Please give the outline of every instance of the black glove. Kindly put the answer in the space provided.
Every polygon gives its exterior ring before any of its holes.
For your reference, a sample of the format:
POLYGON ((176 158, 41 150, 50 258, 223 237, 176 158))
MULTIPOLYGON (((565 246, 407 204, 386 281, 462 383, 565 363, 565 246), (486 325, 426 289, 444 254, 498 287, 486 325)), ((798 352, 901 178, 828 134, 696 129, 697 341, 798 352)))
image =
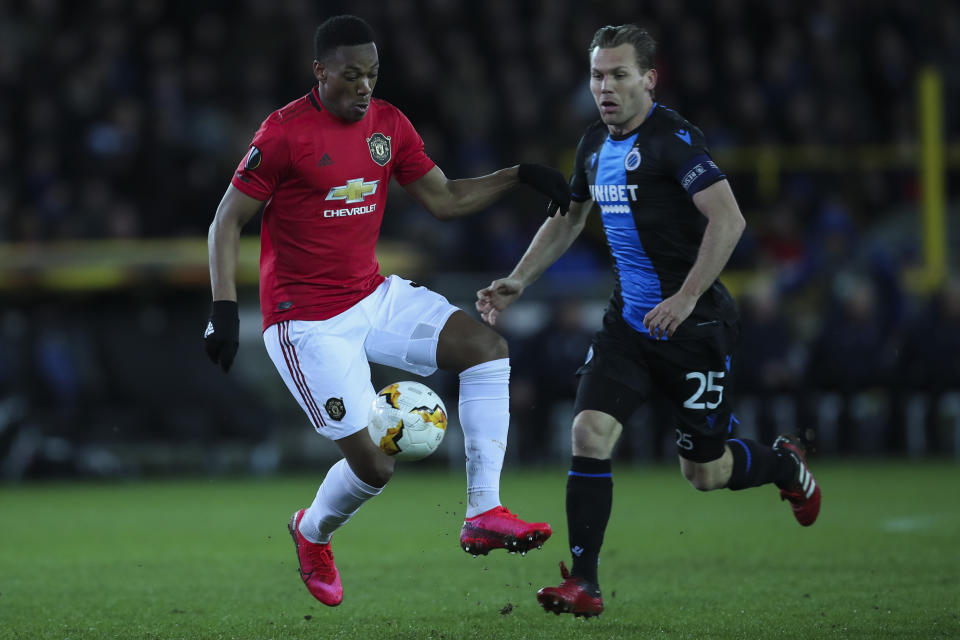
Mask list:
POLYGON ((571 194, 568 182, 560 172, 553 168, 542 165, 526 163, 520 163, 518 169, 518 178, 520 182, 528 184, 551 199, 547 209, 548 215, 552 217, 559 210, 564 216, 569 208, 571 200, 571 194))
POLYGON ((219 363, 225 373, 229 370, 237 353, 239 342, 239 319, 237 302, 228 300, 213 301, 211 315, 204 334, 205 349, 208 356, 214 364, 219 363))

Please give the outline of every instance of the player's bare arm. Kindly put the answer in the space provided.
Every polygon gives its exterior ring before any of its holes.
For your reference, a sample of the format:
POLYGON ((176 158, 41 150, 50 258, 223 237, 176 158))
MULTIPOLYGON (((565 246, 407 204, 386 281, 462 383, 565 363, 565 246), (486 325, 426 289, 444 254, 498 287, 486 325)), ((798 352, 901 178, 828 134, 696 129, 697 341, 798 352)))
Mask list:
POLYGON ((585 202, 571 202, 568 215, 547 218, 535 235, 527 249, 509 276, 495 280, 487 287, 477 292, 476 307, 484 321, 491 325, 495 325, 498 314, 511 304, 522 294, 524 289, 531 284, 568 249, 582 231, 593 204, 592 199, 585 202))
POLYGON ((421 178, 405 186, 406 190, 435 217, 441 220, 450 220, 469 215, 489 206, 501 198, 505 193, 518 184, 517 167, 506 168, 484 176, 473 178, 449 180, 440 168, 435 166, 421 178))
POLYGON ((554 169, 538 165, 517 165, 475 178, 449 180, 440 168, 435 166, 418 180, 406 185, 405 189, 439 220, 452 220, 474 213, 490 206, 516 185, 523 182, 551 198, 550 216, 559 209, 566 214, 570 201, 569 187, 563 175, 554 169))
POLYGON ((263 202, 246 195, 231 185, 229 185, 217 209, 215 217, 208 230, 208 254, 213 301, 237 300, 236 283, 236 273, 239 239, 242 227, 255 216, 262 206, 263 202))
POLYGON ((721 180, 698 192, 693 197, 694 205, 708 220, 697 258, 678 292, 662 301, 644 316, 644 325, 653 337, 671 336, 679 326, 692 312, 699 298, 719 276, 733 251, 745 227, 745 222, 728 181, 721 180))

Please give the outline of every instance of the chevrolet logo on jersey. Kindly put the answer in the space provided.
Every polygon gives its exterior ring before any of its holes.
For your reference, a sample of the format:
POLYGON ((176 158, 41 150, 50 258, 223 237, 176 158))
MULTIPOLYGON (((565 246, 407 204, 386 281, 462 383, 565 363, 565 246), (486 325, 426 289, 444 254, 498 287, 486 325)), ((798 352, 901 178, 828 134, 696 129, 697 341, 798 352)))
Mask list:
POLYGON ((375 180, 371 182, 365 182, 362 178, 347 180, 346 185, 335 187, 329 191, 326 200, 344 200, 346 204, 358 203, 363 201, 366 196, 375 193, 379 180, 375 180))

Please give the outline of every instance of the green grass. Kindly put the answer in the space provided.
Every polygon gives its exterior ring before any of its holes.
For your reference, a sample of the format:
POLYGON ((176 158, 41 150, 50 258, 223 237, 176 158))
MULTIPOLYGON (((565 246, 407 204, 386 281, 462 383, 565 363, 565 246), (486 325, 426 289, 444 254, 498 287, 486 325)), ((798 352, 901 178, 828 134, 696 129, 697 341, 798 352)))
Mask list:
POLYGON ((742 492, 698 493, 684 481, 676 467, 615 468, 615 504, 600 565, 607 613, 589 622, 544 614, 533 597, 539 587, 560 582, 557 561, 568 558, 564 512, 565 469, 504 475, 505 504, 526 516, 549 519, 556 535, 543 549, 521 557, 498 552, 475 559, 460 551, 456 540, 463 513, 463 476, 405 465, 383 495, 371 502, 333 539, 345 590, 344 604, 331 610, 314 601, 300 583, 286 526, 290 512, 312 500, 316 479, 302 477, 262 480, 211 479, 117 484, 48 484, 0 487, 0 638, 411 638, 548 638, 948 638, 960 636, 960 466, 948 463, 830 463, 813 465, 825 495, 820 520, 808 530, 798 526, 771 486, 742 492))

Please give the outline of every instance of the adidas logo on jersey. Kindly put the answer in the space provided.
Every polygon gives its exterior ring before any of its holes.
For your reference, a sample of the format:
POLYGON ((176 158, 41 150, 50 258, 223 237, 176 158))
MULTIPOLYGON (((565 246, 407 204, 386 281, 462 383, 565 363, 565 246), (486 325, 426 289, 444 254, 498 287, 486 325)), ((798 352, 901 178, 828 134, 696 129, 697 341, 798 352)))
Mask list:
POLYGON ((328 153, 324 153, 323 155, 317 163, 317 167, 329 166, 334 164, 334 162, 331 158, 328 153))

